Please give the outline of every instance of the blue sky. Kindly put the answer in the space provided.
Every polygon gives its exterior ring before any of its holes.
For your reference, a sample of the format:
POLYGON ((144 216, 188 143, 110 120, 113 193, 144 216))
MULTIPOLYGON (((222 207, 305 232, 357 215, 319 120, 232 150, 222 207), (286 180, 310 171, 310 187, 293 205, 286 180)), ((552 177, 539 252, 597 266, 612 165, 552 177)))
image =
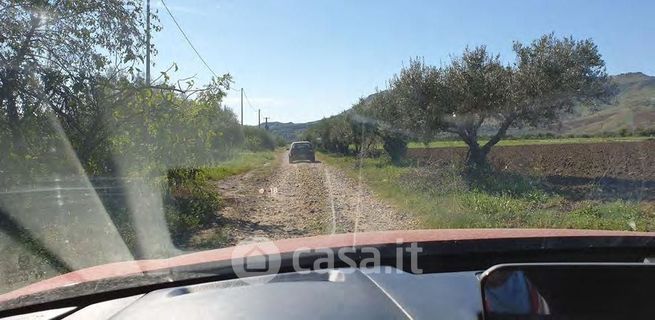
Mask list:
MULTIPOLYGON (((466 46, 484 45, 507 61, 512 61, 512 40, 528 42, 545 33, 554 32, 559 35, 571 35, 575 38, 593 38, 605 60, 610 74, 634 71, 655 75, 655 1, 568 0, 550 1, 515 0, 509 1, 325 0, 165 0, 171 10, 198 50, 217 73, 233 74, 236 88, 244 87, 252 108, 245 102, 244 117, 247 124, 257 124, 256 108, 262 108, 262 117, 267 116, 273 121, 291 122, 305 122, 332 115, 348 108, 361 97, 374 92, 376 88, 384 88, 386 81, 413 57, 422 56, 427 63, 438 65, 461 53, 466 46)), ((153 37, 159 52, 153 72, 164 69, 174 61, 180 67, 174 78, 196 76, 198 83, 206 82, 211 75, 187 44, 158 0, 152 0, 153 9, 158 9, 163 31, 153 37)), ((231 91, 225 103, 238 112, 239 94, 231 91)))

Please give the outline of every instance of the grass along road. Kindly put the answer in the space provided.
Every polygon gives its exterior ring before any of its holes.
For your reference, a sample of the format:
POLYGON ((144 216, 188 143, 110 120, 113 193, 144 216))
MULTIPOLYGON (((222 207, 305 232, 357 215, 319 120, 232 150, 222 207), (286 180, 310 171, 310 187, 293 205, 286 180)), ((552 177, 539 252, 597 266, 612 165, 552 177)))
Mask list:
POLYGON ((385 159, 367 159, 359 160, 353 157, 343 157, 323 155, 322 159, 328 164, 340 168, 352 177, 356 177, 361 174, 363 180, 377 195, 395 205, 399 210, 407 212, 417 217, 423 228, 568 228, 655 231, 655 207, 652 203, 617 200, 613 201, 571 200, 542 188, 540 182, 516 175, 512 176, 495 177, 482 186, 471 188, 460 176, 458 168, 454 167, 407 166, 403 167, 393 166, 385 159))
POLYGON ((227 161, 222 162, 219 166, 201 168, 204 175, 211 180, 218 181, 234 175, 245 173, 252 170, 270 165, 276 158, 276 153, 272 151, 261 151, 259 152, 242 152, 236 157, 227 161))

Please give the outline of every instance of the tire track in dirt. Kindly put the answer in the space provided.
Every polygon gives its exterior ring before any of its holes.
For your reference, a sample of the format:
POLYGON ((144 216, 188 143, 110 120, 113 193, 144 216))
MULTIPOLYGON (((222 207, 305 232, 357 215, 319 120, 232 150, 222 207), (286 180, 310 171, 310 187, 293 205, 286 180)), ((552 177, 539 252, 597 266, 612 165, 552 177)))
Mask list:
POLYGON ((419 227, 419 223, 410 213, 401 211, 394 206, 379 198, 359 179, 353 179, 337 168, 331 166, 325 165, 325 174, 329 176, 332 183, 331 190, 333 190, 332 197, 335 205, 336 221, 336 233, 343 233, 373 231, 394 230, 402 230, 415 229, 419 227))
POLYGON ((349 177, 345 173, 338 169, 320 162, 309 163, 303 162, 290 164, 286 152, 279 154, 275 162, 268 167, 260 168, 245 174, 232 177, 215 183, 216 187, 227 205, 219 212, 215 227, 203 231, 192 238, 192 242, 203 242, 203 238, 211 237, 217 232, 222 233, 222 246, 229 246, 253 237, 265 237, 273 240, 333 233, 412 229, 417 228, 418 224, 411 215, 399 212, 396 208, 379 199, 363 184, 349 177))

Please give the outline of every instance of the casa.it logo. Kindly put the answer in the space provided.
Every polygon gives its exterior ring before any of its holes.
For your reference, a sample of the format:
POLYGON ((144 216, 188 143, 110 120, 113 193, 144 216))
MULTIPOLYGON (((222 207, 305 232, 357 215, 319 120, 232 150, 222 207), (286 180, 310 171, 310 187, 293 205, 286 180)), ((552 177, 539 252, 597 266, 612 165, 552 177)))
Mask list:
POLYGON ((260 276, 274 275, 279 272, 281 263, 279 250, 276 245, 267 238, 263 237, 256 237, 251 239, 240 241, 234 249, 231 258, 232 267, 235 274, 240 280, 250 284, 269 282, 274 277, 262 277, 260 276))

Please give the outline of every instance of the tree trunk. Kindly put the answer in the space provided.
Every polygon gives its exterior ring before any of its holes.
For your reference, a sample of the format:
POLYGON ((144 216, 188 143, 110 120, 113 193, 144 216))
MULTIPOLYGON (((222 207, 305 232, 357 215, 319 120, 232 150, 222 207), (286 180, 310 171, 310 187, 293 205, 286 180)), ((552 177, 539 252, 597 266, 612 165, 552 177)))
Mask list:
POLYGON ((469 148, 466 159, 466 170, 469 172, 475 172, 486 171, 490 166, 487 160, 487 155, 490 150, 486 148, 482 148, 476 143, 469 146, 469 148))
POLYGON ((497 144, 500 140, 504 138, 509 127, 518 116, 516 113, 511 113, 506 115, 497 133, 484 145, 480 146, 477 141, 477 127, 473 130, 465 131, 467 130, 459 130, 459 134, 467 144, 469 148, 466 160, 466 169, 468 175, 473 174, 478 175, 488 173, 491 169, 491 167, 487 160, 487 156, 493 146, 497 144))
POLYGON ((387 152, 391 159, 393 163, 397 165, 401 163, 402 159, 406 156, 407 150, 407 141, 401 137, 391 136, 383 136, 383 149, 387 152))
POLYGON ((478 142, 478 136, 477 131, 479 127, 469 123, 469 126, 460 126, 451 131, 458 134, 468 147, 468 150, 465 161, 465 175, 478 174, 481 170, 485 170, 489 168, 486 157, 490 148, 486 145, 482 148, 478 142))

